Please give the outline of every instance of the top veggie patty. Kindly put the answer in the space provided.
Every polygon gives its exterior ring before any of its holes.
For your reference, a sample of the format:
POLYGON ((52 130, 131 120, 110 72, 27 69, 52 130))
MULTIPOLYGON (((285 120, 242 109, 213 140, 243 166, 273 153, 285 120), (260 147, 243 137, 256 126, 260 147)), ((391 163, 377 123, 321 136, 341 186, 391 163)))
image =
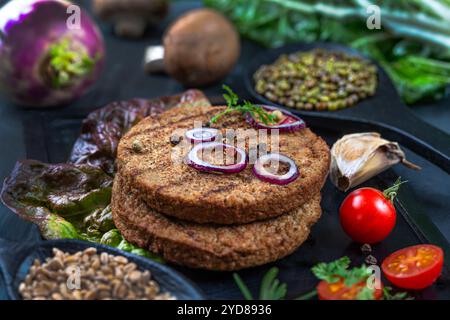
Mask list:
MULTIPOLYGON (((253 164, 249 164, 245 170, 236 174, 223 175, 200 172, 183 163, 173 163, 172 152, 181 150, 181 145, 174 146, 170 140, 175 135, 182 136, 185 131, 194 128, 194 122, 206 123, 218 112, 226 107, 188 107, 184 106, 171 109, 155 117, 147 117, 131 129, 121 140, 118 148, 117 161, 118 171, 128 184, 141 192, 141 196, 148 206, 162 213, 182 219, 202 223, 234 224, 251 222, 277 216, 297 208, 305 203, 320 191, 327 174, 330 160, 329 149, 325 142, 307 128, 296 132, 279 134, 279 152, 293 159, 300 170, 299 178, 287 185, 282 186, 264 182, 255 177, 251 170, 253 164)), ((235 113, 222 118, 214 127, 222 130, 229 129, 251 129, 240 114, 235 113)), ((177 159, 182 160, 190 149, 180 153, 177 159)), ((267 146, 270 152, 270 142, 267 146)))

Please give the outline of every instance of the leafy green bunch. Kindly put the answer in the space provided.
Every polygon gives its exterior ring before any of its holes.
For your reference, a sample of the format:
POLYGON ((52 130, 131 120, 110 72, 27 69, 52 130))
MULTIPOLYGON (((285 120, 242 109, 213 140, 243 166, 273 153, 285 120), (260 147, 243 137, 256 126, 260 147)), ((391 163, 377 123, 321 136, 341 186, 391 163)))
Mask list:
POLYGON ((328 1, 318 0, 204 0, 205 5, 212 7, 222 12, 231 19, 242 35, 268 47, 278 47, 288 43, 327 41, 346 44, 375 59, 388 73, 405 102, 411 104, 427 97, 438 99, 444 95, 450 82, 450 0, 352 0, 346 1, 332 0, 328 1), (368 29, 367 24, 368 14, 366 10, 371 4, 380 7, 381 29, 368 29))

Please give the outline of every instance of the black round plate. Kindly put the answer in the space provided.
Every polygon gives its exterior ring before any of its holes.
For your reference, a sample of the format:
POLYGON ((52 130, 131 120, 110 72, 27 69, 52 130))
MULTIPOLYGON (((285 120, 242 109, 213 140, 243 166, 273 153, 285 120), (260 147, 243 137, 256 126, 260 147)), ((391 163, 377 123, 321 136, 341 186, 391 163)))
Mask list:
POLYGON ((48 257, 53 256, 52 249, 57 248, 63 251, 72 253, 83 250, 89 247, 93 247, 97 248, 98 252, 105 252, 115 255, 121 255, 127 257, 129 261, 136 263, 140 270, 149 270, 155 280, 161 286, 161 291, 170 293, 180 300, 197 300, 204 299, 204 296, 200 289, 184 276, 169 267, 145 258, 132 254, 107 246, 89 242, 76 240, 53 240, 49 241, 42 241, 33 245, 20 248, 16 247, 8 251, 2 253, 0 257, 0 262, 8 289, 8 293, 11 299, 21 299, 17 289, 26 276, 30 267, 35 259, 44 260, 48 257))

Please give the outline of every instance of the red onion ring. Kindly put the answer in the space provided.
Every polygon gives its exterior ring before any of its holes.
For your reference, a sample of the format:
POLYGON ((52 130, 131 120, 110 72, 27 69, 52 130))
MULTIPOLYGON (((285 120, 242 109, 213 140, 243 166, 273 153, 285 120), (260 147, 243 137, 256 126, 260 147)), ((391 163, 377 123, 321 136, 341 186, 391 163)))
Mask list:
POLYGON ((299 175, 299 171, 297 166, 293 160, 287 156, 275 153, 269 153, 258 158, 255 163, 253 168, 253 172, 256 177, 261 180, 267 182, 274 184, 281 185, 285 185, 297 179, 299 175), (272 173, 267 170, 263 165, 270 161, 274 161, 287 163, 290 167, 287 173, 281 175, 277 175, 272 173))
POLYGON ((196 128, 189 130, 185 133, 185 137, 192 143, 206 142, 210 142, 215 140, 219 134, 219 130, 211 128, 206 128, 202 127, 200 128, 196 128))
POLYGON ((226 144, 218 142, 208 142, 195 145, 190 151, 187 156, 187 164, 193 168, 200 171, 209 172, 234 173, 240 172, 246 168, 247 164, 247 157, 245 151, 239 148, 226 144), (200 150, 217 148, 215 147, 228 148, 233 149, 240 157, 239 161, 235 164, 227 165, 214 165, 208 162, 204 161, 198 157, 198 153, 200 150))
POLYGON ((305 121, 290 112, 274 107, 263 105, 258 105, 267 111, 273 111, 278 110, 287 117, 284 121, 278 124, 274 125, 267 125, 254 119, 250 113, 246 113, 246 119, 249 124, 256 128, 261 129, 277 129, 281 132, 293 132, 301 129, 306 127, 305 121))

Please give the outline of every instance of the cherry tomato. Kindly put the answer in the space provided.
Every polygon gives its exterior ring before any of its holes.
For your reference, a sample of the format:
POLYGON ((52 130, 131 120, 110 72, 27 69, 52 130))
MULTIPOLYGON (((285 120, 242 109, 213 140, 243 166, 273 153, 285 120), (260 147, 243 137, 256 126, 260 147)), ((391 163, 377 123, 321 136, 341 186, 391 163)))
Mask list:
POLYGON ((382 270, 388 280, 393 284, 398 287, 406 289, 422 289, 432 285, 442 272, 444 256, 442 248, 432 245, 415 245, 397 251, 388 256, 382 263, 382 270))
POLYGON ((356 242, 373 244, 384 240, 394 228, 396 221, 396 212, 395 208, 390 200, 386 198, 382 192, 373 188, 360 188, 350 193, 344 200, 340 208, 340 222, 345 232, 356 242))
MULTIPOLYGON (((344 284, 343 279, 335 283, 329 283, 322 280, 317 287, 317 291, 319 300, 356 300, 359 292, 366 286, 366 282, 361 282, 348 287, 344 284)), ((374 294, 374 299, 379 301, 382 297, 383 293, 383 288, 375 289, 374 294)))

